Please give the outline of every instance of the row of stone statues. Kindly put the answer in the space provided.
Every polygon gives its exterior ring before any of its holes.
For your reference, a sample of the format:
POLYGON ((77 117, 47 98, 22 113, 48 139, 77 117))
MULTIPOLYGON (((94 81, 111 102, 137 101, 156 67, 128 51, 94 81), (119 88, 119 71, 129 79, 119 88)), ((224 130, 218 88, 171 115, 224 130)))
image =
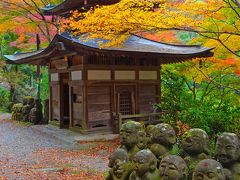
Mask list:
POLYGON ((174 130, 169 124, 163 123, 155 125, 148 125, 145 130, 139 122, 129 121, 122 125, 120 132, 120 138, 121 146, 109 157, 109 166, 110 168, 107 180, 123 180, 127 179, 134 180, 156 180, 160 179, 177 180, 194 179, 192 180, 211 179, 222 180, 227 179, 240 180, 240 141, 237 135, 233 133, 223 133, 217 138, 216 145, 216 156, 211 158, 210 151, 210 141, 206 132, 197 128, 191 129, 185 133, 178 139, 174 130), (172 146, 178 146, 181 150, 179 155, 171 155, 172 146))
POLYGON ((37 99, 34 99, 34 98, 30 96, 27 96, 23 98, 23 103, 18 103, 13 105, 12 110, 12 118, 13 120, 22 121, 31 122, 34 124, 46 124, 47 122, 48 117, 44 118, 43 119, 42 111, 42 107, 41 100, 37 99))

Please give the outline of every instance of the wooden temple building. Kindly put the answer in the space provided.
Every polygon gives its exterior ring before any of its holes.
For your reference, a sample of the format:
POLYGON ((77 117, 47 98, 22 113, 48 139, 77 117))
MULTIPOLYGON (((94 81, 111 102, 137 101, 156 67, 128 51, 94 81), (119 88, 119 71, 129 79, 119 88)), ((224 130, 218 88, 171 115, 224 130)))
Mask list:
MULTIPOLYGON (((88 39, 86 35, 75 37, 66 32, 61 34, 57 34, 47 48, 35 52, 27 53, 20 53, 13 55, 6 55, 7 63, 18 64, 26 64, 47 66, 49 70, 49 118, 50 122, 58 122, 61 128, 66 128, 83 129, 87 131, 99 131, 97 130, 115 131, 118 127, 118 123, 116 118, 118 114, 129 115, 150 113, 153 111, 152 104, 159 102, 161 91, 160 87, 161 79, 161 74, 160 69, 162 64, 182 62, 197 57, 207 57, 212 56, 211 49, 193 45, 189 46, 181 45, 174 45, 156 42, 133 34, 125 41, 121 47, 100 48, 98 42, 105 40, 97 39, 88 39)), ((61 10, 63 13, 64 5, 61 10)), ((54 12, 52 7, 50 11, 54 12)), ((66 0, 64 3, 70 2, 66 0)))

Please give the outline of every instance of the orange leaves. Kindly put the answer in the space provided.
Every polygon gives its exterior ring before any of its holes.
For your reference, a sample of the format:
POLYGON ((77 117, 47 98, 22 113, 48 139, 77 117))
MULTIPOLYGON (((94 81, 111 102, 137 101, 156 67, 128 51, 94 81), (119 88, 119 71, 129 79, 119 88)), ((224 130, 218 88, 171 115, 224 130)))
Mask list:
MULTIPOLYGON (((169 42, 175 42, 171 30, 177 29, 198 32, 205 37, 197 37, 197 43, 202 42, 206 42, 206 45, 212 47, 217 47, 215 50, 217 56, 225 54, 231 54, 230 48, 235 52, 240 48, 237 44, 235 39, 239 39, 239 33, 236 27, 239 23, 239 21, 234 14, 234 9, 231 8, 230 5, 221 1, 212 0, 202 1, 189 0, 169 1, 161 1, 155 0, 143 1, 123 0, 118 3, 110 6, 104 6, 96 8, 86 13, 74 12, 72 17, 69 21, 69 26, 74 32, 76 34, 88 32, 90 34, 94 34, 94 36, 104 38, 113 41, 109 46, 118 44, 125 40, 128 34, 134 32, 149 31, 157 33, 167 30, 168 32, 164 33, 157 38, 160 40, 165 40, 169 42), (115 36, 120 34, 121 34, 120 39, 115 36), (229 33, 236 34, 229 36, 229 33), (226 46, 224 46, 220 43, 224 43, 226 46), (79 21, 77 18, 81 17, 79 21)), ((155 39, 152 35, 147 35, 155 39)))
POLYGON ((174 32, 172 31, 168 32, 170 31, 164 31, 166 32, 157 33, 159 34, 153 33, 145 33, 147 34, 143 37, 145 37, 149 39, 161 42, 168 42, 168 43, 172 42, 176 43, 180 41, 176 38, 176 37, 174 32))
POLYGON ((180 137, 181 136, 186 132, 191 129, 190 125, 187 124, 180 121, 177 121, 176 123, 178 130, 177 136, 180 137))
POLYGON ((93 147, 89 149, 83 150, 83 154, 86 155, 94 157, 99 156, 99 151, 105 151, 106 153, 105 155, 101 156, 102 158, 107 159, 108 159, 109 155, 113 153, 116 148, 120 145, 120 141, 119 138, 113 141, 99 142, 78 142, 81 144, 89 144, 94 143, 94 147, 93 147))
POLYGON ((32 165, 30 169, 34 172, 39 172, 39 177, 43 177, 43 173, 47 173, 47 177, 51 178, 72 179, 76 179, 83 180, 87 179, 96 180, 104 180, 104 172, 107 170, 108 158, 113 151, 119 146, 119 139, 113 141, 99 142, 79 142, 79 150, 71 150, 54 148, 46 149, 39 149, 32 155, 36 162, 36 163, 32 165), (60 171, 54 172, 53 171, 49 172, 42 171, 46 169, 51 169, 50 167, 54 167, 53 169, 60 169, 60 171))

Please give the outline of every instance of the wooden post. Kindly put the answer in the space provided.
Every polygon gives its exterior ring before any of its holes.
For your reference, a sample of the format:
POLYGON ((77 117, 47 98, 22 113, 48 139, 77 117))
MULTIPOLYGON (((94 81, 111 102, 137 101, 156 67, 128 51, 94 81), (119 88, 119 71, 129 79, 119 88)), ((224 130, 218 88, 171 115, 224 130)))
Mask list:
MULTIPOLYGON (((39 64, 37 66, 37 74, 38 82, 37 97, 37 103, 36 103, 38 115, 37 116, 38 119, 37 122, 38 123, 42 122, 43 116, 42 108, 41 99, 41 85, 40 87, 41 79, 41 68, 39 64)), ((36 34, 36 42, 37 50, 40 50, 40 41, 39 34, 36 34)))
POLYGON ((120 134, 121 127, 123 122, 122 121, 122 114, 120 112, 118 115, 118 119, 119 123, 118 121, 118 128, 120 134))
POLYGON ((41 80, 41 69, 40 65, 37 65, 37 73, 38 83, 37 96, 38 99, 41 99, 41 84, 40 86, 41 80))
MULTIPOLYGON (((40 65, 37 65, 37 74, 38 82, 37 97, 39 99, 41 99, 41 84, 40 86, 41 80, 41 69, 40 65)), ((37 50, 40 50, 40 41, 39 34, 36 34, 36 42, 37 50)))

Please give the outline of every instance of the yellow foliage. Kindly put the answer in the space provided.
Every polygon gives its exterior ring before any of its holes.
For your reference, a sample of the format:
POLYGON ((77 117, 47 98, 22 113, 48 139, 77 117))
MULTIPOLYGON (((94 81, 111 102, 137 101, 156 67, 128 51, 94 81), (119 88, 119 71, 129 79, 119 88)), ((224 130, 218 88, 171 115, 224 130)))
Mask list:
MULTIPOLYGON (((215 51, 218 57, 222 53, 230 52, 225 49, 227 48, 231 49, 235 53, 240 50, 238 41, 240 35, 239 30, 239 17, 235 16, 233 8, 222 0, 209 0, 205 1, 187 0, 178 2, 162 0, 123 0, 118 3, 110 6, 104 6, 92 8, 90 11, 82 13, 77 11, 73 12, 72 16, 70 19, 62 24, 63 31, 66 28, 73 30, 74 34, 88 33, 94 37, 99 37, 111 40, 113 41, 107 45, 115 45, 124 41, 130 33, 144 30, 154 32, 158 32, 164 30, 181 30, 197 32, 207 38, 201 38, 197 41, 204 41, 206 46, 215 47, 215 51)), ((234 7, 236 5, 230 4, 234 7)))

